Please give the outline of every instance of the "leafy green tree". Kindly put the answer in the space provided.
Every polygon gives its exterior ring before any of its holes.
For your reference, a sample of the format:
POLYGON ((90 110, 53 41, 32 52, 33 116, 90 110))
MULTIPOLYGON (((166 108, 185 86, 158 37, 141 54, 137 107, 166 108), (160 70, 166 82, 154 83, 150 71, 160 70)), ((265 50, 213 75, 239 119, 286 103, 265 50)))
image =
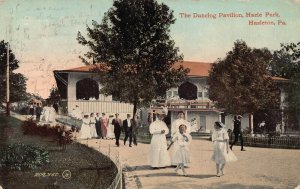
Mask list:
POLYGON ((300 50, 300 41, 297 46, 293 43, 289 44, 281 44, 281 49, 277 51, 274 52, 273 55, 270 67, 270 74, 273 76, 277 76, 290 79, 291 78, 292 78, 299 73, 300 73, 300 60, 299 62, 300 56, 299 54, 300 50))
POLYGON ((273 58, 270 71, 272 75, 284 77, 289 79, 289 84, 287 88, 287 97, 285 101, 287 105, 285 112, 287 116, 287 120, 289 128, 297 129, 300 130, 300 41, 299 43, 281 44, 282 48, 278 51, 274 52, 273 58))
MULTIPOLYGON (((10 102, 15 102, 26 99, 26 81, 27 79, 22 74, 12 72, 15 70, 19 67, 19 63, 20 63, 16 58, 13 52, 10 49, 9 54, 9 58, 10 78, 10 102)), ((0 102, 4 102, 6 98, 6 77, 7 57, 7 43, 2 40, 1 42, 0 40, 0 73, 2 80, 1 78, 0 87, 0 102)))
POLYGON ((272 55, 269 50, 265 48, 261 49, 253 49, 247 46, 247 44, 243 41, 238 40, 234 44, 233 50, 228 52, 227 55, 224 59, 218 59, 213 65, 208 78, 209 90, 209 98, 215 102, 217 107, 221 108, 225 108, 228 113, 237 115, 238 114, 253 113, 258 110, 270 107, 278 106, 279 99, 279 95, 275 85, 271 78, 267 75, 267 71, 272 55))
POLYGON ((113 95, 113 97, 123 102, 133 103, 134 107, 133 114, 135 114, 138 106, 144 103, 148 103, 152 100, 160 96, 165 96, 166 90, 174 86, 185 78, 188 70, 181 67, 176 69, 172 67, 174 63, 182 61, 182 55, 179 55, 179 50, 170 36, 170 26, 176 22, 172 12, 167 5, 158 3, 154 0, 115 0, 112 7, 105 13, 101 25, 93 20, 92 28, 87 27, 88 40, 79 33, 77 38, 79 43, 83 45, 88 46, 90 50, 85 54, 85 58, 81 57, 84 62, 88 63, 88 59, 92 59, 96 62, 101 63, 106 71, 103 74, 103 69, 99 69, 100 82, 103 86, 101 92, 107 95, 113 95))

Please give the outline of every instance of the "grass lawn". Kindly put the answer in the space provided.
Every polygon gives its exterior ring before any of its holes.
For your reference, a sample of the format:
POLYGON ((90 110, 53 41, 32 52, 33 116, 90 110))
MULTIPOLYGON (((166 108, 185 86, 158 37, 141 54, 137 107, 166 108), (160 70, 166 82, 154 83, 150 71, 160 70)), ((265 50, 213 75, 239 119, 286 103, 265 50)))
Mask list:
POLYGON ((0 147, 13 143, 20 143, 29 144, 46 148, 49 152, 50 163, 34 170, 18 171, 9 171, 1 170, 0 184, 3 188, 16 189, 20 188, 25 189, 36 189, 53 188, 74 189, 97 188, 107 188, 112 182, 117 172, 117 169, 111 161, 100 153, 81 144, 75 143, 67 146, 67 150, 61 150, 57 144, 57 142, 50 138, 41 137, 37 136, 23 135, 21 128, 22 121, 19 120, 13 117, 8 117, 0 116, 0 147), (67 179, 62 176, 63 173, 71 172, 71 177, 67 179))

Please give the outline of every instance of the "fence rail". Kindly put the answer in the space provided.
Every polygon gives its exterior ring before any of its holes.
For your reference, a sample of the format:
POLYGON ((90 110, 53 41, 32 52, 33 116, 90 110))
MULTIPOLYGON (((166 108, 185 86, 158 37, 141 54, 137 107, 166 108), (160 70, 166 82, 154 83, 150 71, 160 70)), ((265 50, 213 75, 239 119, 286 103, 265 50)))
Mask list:
MULTIPOLYGON (((299 149, 300 149, 300 137, 276 137, 257 137, 245 136, 243 137, 244 141, 244 145, 247 146, 261 147, 280 148, 299 149)), ((231 137, 230 142, 233 142, 234 138, 235 137, 231 137)), ((240 144, 240 143, 241 142, 237 143, 240 144)))
MULTIPOLYGON (((117 168, 117 173, 113 181, 109 187, 106 189, 121 189, 123 188, 122 181, 122 165, 121 160, 119 154, 119 152, 115 149, 113 149, 109 146, 111 145, 105 146, 101 146, 101 140, 98 147, 95 147, 94 145, 94 149, 96 149, 111 160, 111 161, 117 168)), ((86 140, 86 143, 84 142, 81 144, 85 144, 88 146, 86 147, 90 147, 89 144, 89 140, 86 140)))

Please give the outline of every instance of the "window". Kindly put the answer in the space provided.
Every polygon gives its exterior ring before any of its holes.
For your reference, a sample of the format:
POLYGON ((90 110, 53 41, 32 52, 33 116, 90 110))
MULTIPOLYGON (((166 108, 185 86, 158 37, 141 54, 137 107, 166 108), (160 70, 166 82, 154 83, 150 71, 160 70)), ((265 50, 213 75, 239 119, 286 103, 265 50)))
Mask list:
POLYGON ((181 84, 178 89, 179 96, 181 99, 192 100, 198 99, 197 98, 197 86, 192 83, 188 82, 184 82, 186 83, 181 84))
POLYGON ((206 90, 204 93, 204 97, 207 98, 208 98, 208 92, 206 90))
POLYGON ((203 96, 202 92, 198 92, 198 97, 202 98, 203 96))
POLYGON ((172 91, 167 91, 167 98, 168 98, 172 97, 172 91))
POLYGON ((99 86, 97 82, 89 78, 86 78, 81 80, 76 83, 76 99, 79 100, 99 99, 99 86))
POLYGON ((173 91, 173 96, 178 96, 178 91, 173 91))

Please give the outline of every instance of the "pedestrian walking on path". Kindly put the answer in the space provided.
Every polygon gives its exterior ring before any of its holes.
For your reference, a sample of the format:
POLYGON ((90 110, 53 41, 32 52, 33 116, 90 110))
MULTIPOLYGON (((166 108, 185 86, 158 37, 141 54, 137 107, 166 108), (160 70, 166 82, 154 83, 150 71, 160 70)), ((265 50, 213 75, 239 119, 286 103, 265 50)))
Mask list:
POLYGON ((187 177, 187 173, 185 171, 184 165, 190 163, 190 153, 188 145, 189 145, 192 139, 191 135, 188 133, 186 133, 186 129, 187 129, 186 125, 180 125, 179 128, 179 132, 177 132, 174 136, 172 140, 173 142, 177 143, 178 147, 178 148, 175 153, 174 163, 177 163, 177 167, 175 168, 175 172, 178 173, 178 169, 182 169, 183 175, 187 177))
POLYGON ((241 116, 234 116, 234 122, 233 120, 234 127, 233 132, 235 137, 234 138, 234 142, 231 144, 230 149, 232 150, 233 145, 238 141, 238 138, 240 138, 241 146, 241 151, 245 151, 243 144, 243 135, 241 127, 241 116))
POLYGON ((114 130, 115 138, 116 142, 115 143, 118 148, 119 146, 119 140, 121 132, 122 125, 122 121, 119 117, 119 115, 117 112, 115 115, 115 119, 112 120, 112 124, 114 125, 114 130))
POLYGON ((167 150, 167 143, 166 136, 169 132, 169 130, 166 124, 162 121, 164 117, 164 115, 162 111, 157 111, 158 117, 158 119, 150 124, 149 130, 152 135, 152 137, 150 145, 149 159, 149 163, 152 168, 161 168, 166 167, 171 165, 170 158, 169 154, 167 150))
MULTIPOLYGON (((185 121, 185 116, 184 112, 180 111, 179 113, 178 111, 178 118, 172 123, 171 130, 171 136, 172 138, 177 134, 175 133, 179 133, 179 126, 183 124, 184 125, 186 126, 186 133, 189 134, 190 134, 191 130, 191 126, 189 122, 186 119, 185 121)), ((173 147, 171 154, 172 154, 171 158, 171 162, 172 166, 177 166, 177 163, 175 161, 175 154, 178 149, 179 148, 178 143, 174 143, 172 149, 173 147)))
POLYGON ((131 119, 131 115, 129 114, 127 114, 127 120, 126 118, 123 122, 124 133, 125 131, 124 145, 126 145, 126 142, 129 137, 129 147, 132 147, 132 143, 133 127, 133 120, 131 119))
POLYGON ((237 159, 236 157, 230 149, 229 146, 229 137, 227 131, 224 129, 225 125, 218 121, 216 123, 215 121, 214 128, 215 128, 212 134, 212 138, 213 146, 214 150, 212 158, 213 161, 216 162, 217 175, 215 176, 219 177, 223 175, 224 175, 223 170, 225 166, 226 163, 229 162, 236 161, 237 159))

